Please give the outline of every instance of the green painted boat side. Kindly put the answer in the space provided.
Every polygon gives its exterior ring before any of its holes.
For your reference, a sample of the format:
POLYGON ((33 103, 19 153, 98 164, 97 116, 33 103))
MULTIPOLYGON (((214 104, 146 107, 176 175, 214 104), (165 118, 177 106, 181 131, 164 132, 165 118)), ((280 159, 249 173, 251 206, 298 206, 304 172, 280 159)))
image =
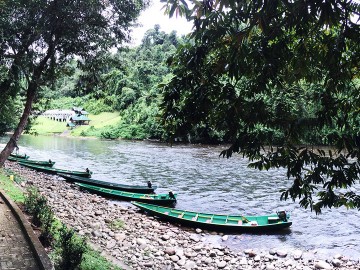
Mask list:
POLYGON ((42 161, 26 159, 9 156, 8 159, 8 160, 13 161, 20 161, 24 163, 27 163, 41 166, 50 167, 54 167, 52 166, 56 163, 49 160, 50 161, 42 161))
MULTIPOLYGON (((145 202, 160 205, 171 205, 171 206, 175 205, 176 201, 175 199, 170 198, 168 194, 149 194, 133 193, 122 191, 105 188, 103 188, 92 185, 80 183, 76 183, 76 185, 90 192, 105 196, 119 199, 123 200, 132 201, 145 202)), ((174 193, 175 197, 177 196, 174 193)))
POLYGON ((132 201, 134 202, 131 203, 146 212, 167 221, 177 223, 185 226, 204 229, 214 231, 226 231, 242 233, 259 233, 277 231, 288 227, 292 225, 292 222, 288 221, 283 221, 275 214, 260 216, 225 215, 196 212, 163 207, 151 204, 132 201))
POLYGON ((24 155, 11 153, 10 156, 11 157, 17 158, 20 159, 27 159, 31 156, 29 156, 25 154, 24 155))
POLYGON ((50 167, 40 166, 23 162, 19 161, 18 162, 19 164, 26 167, 39 171, 51 174, 55 174, 60 173, 71 174, 86 177, 91 177, 92 172, 88 171, 83 171, 85 172, 79 171, 74 171, 62 169, 54 168, 50 167))
POLYGON ((147 186, 128 185, 117 183, 98 180, 91 178, 82 177, 78 176, 60 173, 57 174, 65 179, 70 182, 75 182, 93 185, 96 186, 106 188, 117 190, 130 192, 135 193, 145 193, 143 194, 153 193, 157 186, 154 186, 154 185, 150 188, 147 186))
POLYGON ((23 161, 25 161, 27 159, 15 157, 10 155, 7 159, 7 160, 12 161, 16 161, 16 162, 20 160, 23 161))

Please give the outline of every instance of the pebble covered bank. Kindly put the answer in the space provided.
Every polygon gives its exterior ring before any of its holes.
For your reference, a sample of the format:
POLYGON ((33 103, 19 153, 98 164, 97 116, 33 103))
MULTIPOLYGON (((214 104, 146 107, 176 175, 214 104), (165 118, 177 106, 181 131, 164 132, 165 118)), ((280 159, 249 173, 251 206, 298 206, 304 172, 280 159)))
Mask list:
POLYGON ((194 229, 186 228, 160 221, 153 217, 141 213, 134 207, 128 204, 119 204, 105 198, 79 190, 77 186, 64 181, 59 177, 36 172, 20 166, 16 163, 8 162, 4 165, 26 180, 20 184, 24 189, 30 185, 37 187, 41 194, 48 198, 48 203, 57 217, 69 227, 73 228, 79 235, 85 236, 90 244, 111 260, 118 264, 124 269, 134 269, 138 270, 149 269, 161 270, 180 269, 226 269, 230 270, 261 269, 297 269, 301 270, 318 269, 360 269, 360 260, 349 259, 339 254, 327 260, 318 260, 314 251, 277 249, 261 250, 255 246, 251 249, 233 250, 227 246, 229 236, 225 234, 216 234, 219 239, 217 243, 207 241, 210 235, 213 237, 215 233, 194 229), (121 224, 121 226, 114 226, 114 224, 121 224))

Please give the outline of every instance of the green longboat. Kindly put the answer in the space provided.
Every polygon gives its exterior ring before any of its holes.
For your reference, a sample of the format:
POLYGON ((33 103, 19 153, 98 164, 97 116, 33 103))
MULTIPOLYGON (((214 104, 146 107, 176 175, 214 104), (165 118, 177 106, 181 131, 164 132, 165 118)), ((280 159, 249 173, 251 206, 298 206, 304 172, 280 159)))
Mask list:
POLYGON ((29 159, 29 156, 25 154, 24 155, 13 153, 12 154, 11 152, 10 157, 13 157, 19 159, 29 159))
POLYGON ((83 177, 72 175, 60 173, 57 174, 67 180, 65 181, 74 182, 88 184, 100 187, 129 192, 136 193, 145 193, 143 194, 153 193, 157 187, 158 186, 152 185, 151 186, 151 187, 147 186, 129 185, 122 184, 118 183, 103 181, 90 178, 83 177))
POLYGON ((18 161, 19 164, 26 167, 39 171, 51 174, 57 174, 59 173, 70 174, 85 177, 91 177, 92 172, 88 171, 90 170, 82 171, 74 171, 62 169, 55 168, 42 166, 26 163, 27 162, 18 161))
MULTIPOLYGON (((172 198, 167 194, 149 194, 133 193, 122 191, 105 188, 97 187, 97 186, 79 183, 76 183, 79 187, 88 191, 94 193, 108 197, 116 198, 121 200, 132 201, 145 202, 160 205, 167 205, 174 206, 176 203, 176 199, 172 198)), ((176 198, 176 194, 174 194, 175 198, 176 198)))
POLYGON ((56 163, 52 161, 51 160, 47 161, 41 161, 26 159, 22 158, 18 158, 10 156, 8 158, 9 161, 21 161, 21 162, 30 164, 42 166, 49 167, 54 167, 52 166, 56 163))
POLYGON ((289 227, 293 223, 288 221, 289 215, 284 212, 286 211, 281 211, 275 214, 260 216, 225 215, 204 213, 181 210, 165 207, 158 206, 151 204, 135 202, 131 203, 144 211, 152 215, 167 221, 177 223, 185 226, 204 229, 214 231, 226 231, 242 233, 257 233, 277 231, 289 227))

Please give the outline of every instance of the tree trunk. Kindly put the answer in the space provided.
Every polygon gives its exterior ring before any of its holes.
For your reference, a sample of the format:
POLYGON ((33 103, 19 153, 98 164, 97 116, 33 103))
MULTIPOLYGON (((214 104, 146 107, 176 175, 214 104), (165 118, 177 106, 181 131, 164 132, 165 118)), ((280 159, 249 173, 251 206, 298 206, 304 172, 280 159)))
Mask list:
POLYGON ((36 82, 32 81, 29 85, 27 91, 27 97, 25 107, 21 118, 18 125, 6 146, 0 154, 0 167, 3 167, 4 164, 7 159, 13 150, 17 147, 17 143, 19 138, 23 131, 26 126, 29 117, 31 112, 33 102, 35 98, 37 86, 36 82))
POLYGON ((50 57, 54 55, 55 47, 55 42, 51 42, 48 49, 46 54, 39 64, 34 70, 32 75, 32 79, 29 84, 26 92, 27 94, 26 102, 24 110, 22 116, 16 129, 14 133, 7 144, 3 150, 0 154, 0 168, 3 167, 5 162, 13 150, 17 147, 17 143, 19 138, 27 124, 29 117, 31 113, 32 105, 34 101, 38 87, 38 83, 41 76, 45 68, 50 57))

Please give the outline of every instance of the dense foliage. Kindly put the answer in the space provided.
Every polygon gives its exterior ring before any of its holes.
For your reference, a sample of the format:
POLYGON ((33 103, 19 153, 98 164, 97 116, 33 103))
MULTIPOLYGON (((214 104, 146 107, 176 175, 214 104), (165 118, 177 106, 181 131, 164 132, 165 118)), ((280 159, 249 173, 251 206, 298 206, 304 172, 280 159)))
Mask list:
POLYGON ((146 32, 140 45, 136 47, 123 48, 116 53, 109 53, 99 54, 94 57, 83 60, 69 62, 61 77, 56 82, 53 88, 47 88, 45 98, 51 100, 49 108, 70 108, 74 106, 81 106, 91 113, 96 114, 103 112, 119 111, 122 120, 116 125, 98 130, 92 127, 83 132, 82 136, 98 136, 111 139, 118 138, 140 139, 149 138, 161 138, 163 132, 158 119, 160 114, 159 107, 162 100, 161 90, 158 85, 169 79, 170 71, 166 64, 166 60, 176 51, 176 47, 181 43, 181 39, 176 36, 176 31, 168 34, 160 30, 160 26, 156 26, 146 32))
POLYGON ((11 130, 15 128, 17 124, 17 119, 20 117, 23 107, 19 96, 15 97, 11 97, 9 96, 10 97, 5 97, 0 103, 1 108, 0 113, 0 135, 2 135, 7 131, 11 130))
POLYGON ((323 207, 342 206, 360 208, 360 198, 354 191, 345 191, 360 178, 359 101, 359 85, 354 78, 359 78, 360 48, 360 29, 358 20, 360 5, 355 1, 330 0, 298 1, 242 1, 232 0, 210 1, 180 1, 167 0, 167 9, 170 15, 181 14, 194 22, 193 42, 180 47, 170 62, 175 76, 165 87, 163 122, 170 137, 189 136, 200 132, 206 136, 217 131, 225 141, 232 141, 232 146, 221 154, 228 158, 236 151, 253 161, 252 166, 259 169, 268 169, 272 167, 287 167, 287 177, 294 180, 293 185, 283 192, 282 198, 299 199, 301 205, 320 212, 323 207), (317 151, 311 146, 303 147, 298 145, 306 142, 334 145, 336 150, 327 152, 317 151))

